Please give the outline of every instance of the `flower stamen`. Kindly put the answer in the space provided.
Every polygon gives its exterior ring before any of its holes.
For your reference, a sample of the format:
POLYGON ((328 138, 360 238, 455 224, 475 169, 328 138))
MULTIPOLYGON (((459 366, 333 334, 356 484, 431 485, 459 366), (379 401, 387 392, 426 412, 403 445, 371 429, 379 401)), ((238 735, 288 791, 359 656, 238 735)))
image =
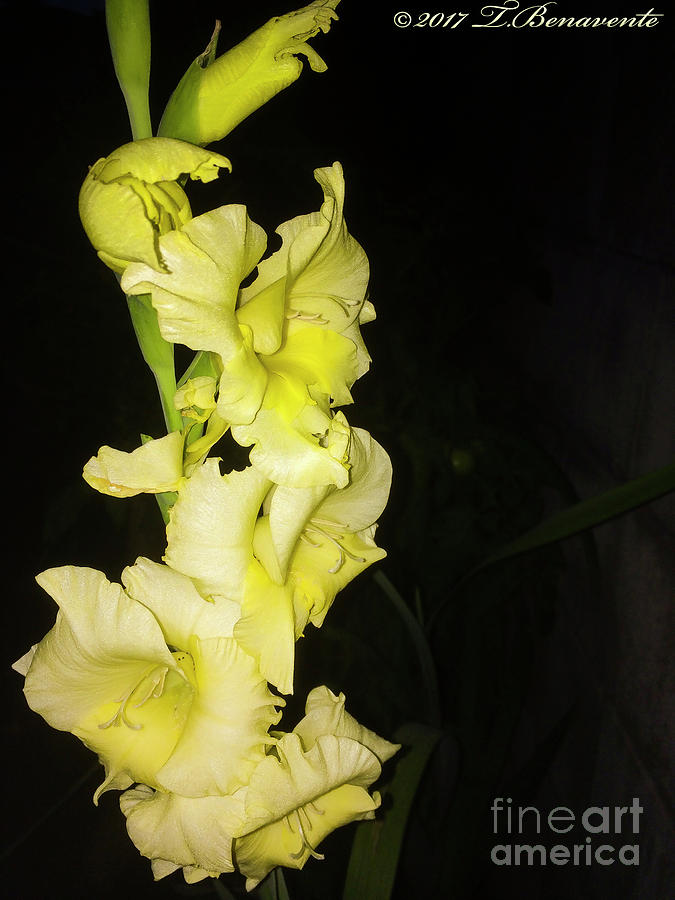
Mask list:
POLYGON ((130 722, 127 715, 127 707, 133 694, 143 683, 147 679, 151 680, 149 686, 141 700, 134 704, 134 708, 139 708, 152 698, 156 699, 162 696, 169 667, 162 667, 156 666, 134 683, 127 693, 114 702, 119 704, 118 709, 109 719, 97 725, 99 729, 104 730, 112 726, 118 727, 123 724, 132 730, 139 730, 143 728, 143 724, 130 722))
POLYGON ((352 300, 345 298, 326 292, 300 292, 292 291, 293 299, 310 297, 313 299, 327 299, 335 302, 340 306, 345 316, 349 317, 350 314, 349 309, 361 305, 362 300, 352 300))
MULTIPOLYGON (((296 860, 301 858, 307 850, 312 857, 321 860, 325 859, 324 855, 316 851, 309 842, 305 833, 300 815, 300 809, 296 809, 294 812, 298 828, 302 843, 299 851, 295 853, 289 853, 290 858, 296 860)), ((311 821, 304 807, 302 809, 305 813, 307 820, 309 830, 312 829, 311 821)), ((287 821, 292 834, 294 832, 290 822, 290 817, 287 816, 287 821)))
POLYGON ((134 708, 139 708, 145 704, 151 697, 157 699, 162 696, 164 689, 165 682, 168 671, 168 667, 165 666, 155 671, 154 676, 150 681, 149 688, 144 697, 138 702, 134 704, 134 708))
POLYGON ((312 517, 311 522, 321 526, 332 528, 337 530, 341 527, 341 523, 329 519, 317 517, 312 517))
POLYGON ((289 310, 286 314, 286 319, 297 319, 303 321, 314 322, 318 324, 327 324, 328 320, 323 317, 321 313, 316 313, 312 314, 303 312, 300 310, 289 310))
POLYGON ((322 527, 316 523, 322 520, 311 519, 310 524, 305 530, 305 534, 308 532, 318 533, 327 539, 337 547, 339 554, 338 558, 332 567, 328 569, 329 574, 336 574, 344 564, 345 560, 345 556, 355 562, 365 562, 365 558, 358 556, 347 549, 339 542, 344 540, 345 535, 339 532, 336 537, 329 533, 322 527))

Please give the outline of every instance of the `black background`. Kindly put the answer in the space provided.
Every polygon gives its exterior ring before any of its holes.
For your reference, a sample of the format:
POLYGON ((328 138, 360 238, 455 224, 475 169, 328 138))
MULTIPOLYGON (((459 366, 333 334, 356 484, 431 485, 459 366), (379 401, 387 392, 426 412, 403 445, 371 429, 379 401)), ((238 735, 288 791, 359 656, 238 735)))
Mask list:
MULTIPOLYGON (((369 429, 392 453, 396 480, 379 536, 390 555, 381 568, 409 599, 417 588, 428 615, 473 563, 575 495, 590 496, 668 462, 672 456, 673 158, 671 10, 654 29, 396 29, 392 17, 406 3, 367 4, 344 0, 331 33, 312 42, 329 66, 321 76, 310 71, 216 146, 233 161, 234 173, 192 193, 195 212, 227 202, 242 202, 270 235, 279 222, 317 208, 322 197, 311 170, 340 159, 346 173, 348 226, 370 255, 377 320, 363 331, 375 364, 357 388, 349 422, 369 429), (471 472, 458 469, 456 450, 469 454, 471 472)), ((598 530, 595 546, 573 541, 459 595, 455 614, 432 638, 443 698, 446 780, 418 811, 400 867, 397 896, 668 898, 673 882, 672 504, 669 498, 598 530), (638 795, 644 807, 640 866, 505 870, 489 863, 492 795, 540 806, 624 805, 638 795), (496 741, 492 727, 509 735, 491 781, 475 786, 470 756, 496 741), (480 720, 485 708, 501 709, 516 692, 520 711, 508 722, 480 720), (470 615, 465 609, 496 590, 502 600, 470 615), (588 575, 585 552, 598 560, 588 575)), ((87 166, 131 137, 107 46, 103 14, 94 2, 59 6, 27 1, 0 5, 3 49, 5 412, 4 514, 11 540, 5 558, 3 669, 49 630, 55 609, 32 580, 45 567, 69 563, 101 568, 112 580, 140 554, 161 558, 163 535, 152 497, 119 502, 96 495, 80 480, 81 465, 104 443, 132 450, 141 431, 157 435, 163 429, 151 379, 138 355, 122 296, 81 232, 75 201, 87 166)), ((12 896, 45 898, 214 896, 208 883, 188 891, 177 877, 153 886, 148 865, 129 844, 114 796, 105 794, 98 810, 89 801, 98 778, 91 755, 70 736, 55 733, 25 707, 18 675, 3 676, 6 745, 4 878, 12 896)), ((299 681, 345 691, 351 711, 387 736, 418 713, 424 698, 417 662, 391 608, 366 575, 335 604, 335 624, 300 644, 299 681), (344 654, 340 634, 372 642, 377 664, 344 654)), ((287 8, 272 3, 160 2, 152 3, 153 53, 151 96, 155 125, 172 87, 222 18, 221 51, 287 8)), ((327 841, 329 883, 312 860, 301 879, 288 878, 292 897, 337 897, 350 832, 327 841)), ((611 16, 639 11, 625 3, 564 1, 558 14, 611 16)), ((479 23, 479 3, 462 6, 479 23)), ((423 7, 408 5, 414 21, 423 7)))

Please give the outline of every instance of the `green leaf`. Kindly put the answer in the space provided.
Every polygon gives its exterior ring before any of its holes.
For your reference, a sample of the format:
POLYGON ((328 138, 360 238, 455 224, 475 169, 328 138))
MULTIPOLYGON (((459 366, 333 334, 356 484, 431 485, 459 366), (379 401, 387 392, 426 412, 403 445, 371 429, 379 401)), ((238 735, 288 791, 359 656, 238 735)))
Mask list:
POLYGON ((631 511, 675 489, 675 467, 674 463, 605 492, 561 511, 506 545, 479 565, 481 569, 498 561, 565 539, 631 511))
POLYGON ((219 878, 212 878, 211 883, 214 893, 222 900, 235 900, 235 896, 219 878))
POLYGON ((149 108, 149 85, 151 45, 149 11, 149 0, 106 0, 106 23, 113 61, 116 73, 126 104, 134 141, 153 136, 149 108))
POLYGON ((392 893, 400 853, 408 818, 418 786, 431 755, 443 733, 438 729, 418 723, 410 723, 400 727, 394 736, 395 740, 404 746, 396 766, 392 780, 383 791, 383 813, 373 822, 363 822, 358 825, 350 857, 343 896, 343 900, 388 900, 392 893))
POLYGON ((427 720, 430 724, 439 725, 441 721, 440 700, 439 691, 434 660, 425 633, 418 620, 413 614, 404 599, 384 573, 379 570, 373 575, 373 579, 391 601, 404 622, 416 651, 421 669, 424 686, 423 694, 427 707, 427 720))
POLYGON ((261 882, 256 891, 259 900, 290 900, 282 869, 277 867, 261 882))
POLYGON ((557 513, 504 546, 468 572, 447 592, 442 602, 436 607, 427 625, 427 633, 431 632, 439 616, 458 589, 477 574, 493 564, 568 538, 583 533, 612 519, 630 512, 675 490, 675 463, 666 466, 596 496, 573 505, 557 513))

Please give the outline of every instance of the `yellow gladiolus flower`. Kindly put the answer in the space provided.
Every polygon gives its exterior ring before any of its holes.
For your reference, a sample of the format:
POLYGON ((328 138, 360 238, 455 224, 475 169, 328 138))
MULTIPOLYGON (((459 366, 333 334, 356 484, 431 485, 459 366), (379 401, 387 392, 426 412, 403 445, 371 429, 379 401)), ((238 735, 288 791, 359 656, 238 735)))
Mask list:
POLYGON ((128 143, 92 165, 79 193, 79 211, 84 230, 102 261, 120 274, 131 261, 142 262, 162 270, 165 266, 158 247, 159 236, 186 223, 192 216, 187 196, 176 180, 183 175, 206 182, 216 179, 220 167, 231 171, 231 164, 225 157, 178 140, 151 137, 128 143))
POLYGON ((275 748, 276 752, 267 756, 254 771, 247 789, 245 803, 247 831, 235 840, 234 851, 238 868, 247 877, 246 888, 251 891, 277 864, 301 870, 310 857, 324 859, 317 849, 327 835, 339 827, 353 821, 372 819, 381 801, 377 791, 371 796, 367 789, 380 775, 381 769, 378 759, 369 749, 356 741, 331 735, 319 736, 311 748, 304 749, 298 734, 292 733, 283 736, 275 748))
MULTIPOLYGON (((221 477, 217 459, 209 459, 185 482, 170 515, 165 560, 169 566, 191 578, 204 597, 226 597, 241 604, 241 614, 232 633, 241 646, 256 659, 263 675, 283 693, 292 693, 295 643, 309 621, 320 627, 337 593, 365 568, 387 555, 374 541, 375 524, 386 503, 391 480, 391 464, 385 451, 362 429, 353 429, 349 458, 351 483, 341 490, 333 487, 295 488, 274 485, 254 466, 221 477)), ((334 417, 350 429, 340 412, 334 417)))
POLYGON ((184 344, 192 349, 209 351, 219 357, 228 374, 220 377, 218 404, 219 415, 227 421, 246 421, 254 417, 264 395, 267 377, 251 348, 247 344, 234 314, 240 284, 255 267, 266 246, 266 238, 262 229, 250 220, 244 206, 228 205, 190 220, 183 226, 160 237, 158 251, 165 263, 166 271, 160 271, 150 263, 129 265, 121 280, 122 289, 128 294, 150 294, 153 306, 157 312, 160 331, 165 341, 184 344))
POLYGON ((255 663, 230 636, 240 608, 224 598, 209 604, 200 596, 189 579, 163 566, 141 559, 122 574, 127 591, 95 570, 71 566, 47 570, 37 580, 60 606, 55 627, 14 666, 26 677, 24 689, 29 706, 59 730, 70 731, 98 754, 107 774, 94 799, 104 791, 140 782, 190 797, 231 792, 246 782, 271 741, 268 728, 279 721, 281 700, 271 694, 255 663))
POLYGON ((283 241, 281 249, 258 265, 258 278, 241 292, 240 283, 252 272, 266 248, 265 234, 249 219, 244 206, 225 206, 194 219, 159 239, 159 250, 170 271, 161 272, 147 264, 130 264, 121 280, 122 288, 129 294, 150 294, 164 340, 215 353, 222 362, 217 401, 217 414, 230 425, 233 438, 243 446, 253 445, 250 459, 271 481, 296 487, 332 484, 342 488, 349 482, 345 458, 349 433, 331 413, 331 407, 351 402, 350 386, 367 369, 369 360, 359 333, 359 323, 373 318, 372 306, 366 299, 369 270, 366 254, 348 232, 343 218, 344 181, 340 164, 314 172, 325 193, 321 211, 289 221, 278 229, 283 241))
POLYGON ((385 557, 387 553, 375 544, 374 537, 377 520, 385 508, 391 484, 391 462, 383 448, 363 429, 352 428, 349 454, 349 485, 340 489, 330 486, 303 489, 275 485, 266 497, 262 516, 257 520, 253 541, 254 551, 274 581, 292 585, 296 638, 302 634, 308 621, 320 628, 337 593, 368 566, 385 557))
POLYGON ((310 857, 323 858, 317 849, 326 836, 338 827, 356 820, 373 818, 380 801, 379 795, 368 790, 381 773, 381 764, 396 753, 400 745, 391 744, 359 723, 344 710, 345 695, 334 696, 325 686, 311 691, 306 704, 306 715, 291 733, 282 734, 265 758, 255 768, 247 784, 231 794, 192 798, 153 791, 143 784, 123 794, 120 801, 130 836, 142 854, 151 859, 155 880, 181 868, 188 883, 239 869, 246 877, 246 888, 251 891, 275 865, 301 869, 310 857))

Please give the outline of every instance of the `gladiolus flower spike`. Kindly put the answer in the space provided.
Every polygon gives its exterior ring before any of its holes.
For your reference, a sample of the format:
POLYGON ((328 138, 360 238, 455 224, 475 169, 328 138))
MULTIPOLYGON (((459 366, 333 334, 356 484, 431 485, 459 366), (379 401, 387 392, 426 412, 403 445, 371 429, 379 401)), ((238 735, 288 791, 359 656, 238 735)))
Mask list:
POLYGON ((205 148, 299 76, 303 54, 317 72, 326 66, 307 42, 335 21, 337 0, 317 0, 300 10, 274 19, 218 59, 214 41, 183 78, 167 106, 158 138, 148 136, 142 101, 149 60, 149 34, 135 39, 144 56, 137 66, 125 41, 129 22, 146 20, 147 0, 109 0, 109 24, 118 75, 142 136, 101 158, 91 167, 80 192, 80 214, 85 231, 102 262, 114 271, 128 300, 142 354, 157 379, 168 432, 125 452, 103 444, 84 466, 83 477, 93 489, 120 500, 145 492, 157 495, 166 521, 166 548, 161 563, 141 556, 114 582, 95 569, 65 564, 41 573, 36 580, 57 604, 55 625, 13 665, 23 675, 26 702, 54 728, 70 732, 98 755, 105 771, 93 801, 106 791, 118 791, 130 838, 160 879, 181 869, 187 883, 239 870, 251 891, 278 865, 300 869, 311 859, 323 859, 322 843, 333 830, 350 822, 374 818, 381 802, 374 785, 384 764, 398 749, 347 714, 344 696, 319 685, 309 693, 302 721, 283 731, 282 713, 295 682, 295 656, 307 627, 320 628, 342 588, 385 554, 374 538, 391 487, 391 463, 385 450, 362 428, 352 428, 341 408, 353 403, 352 388, 371 362, 359 329, 376 316, 368 295, 369 259, 345 223, 345 177, 339 161, 313 172, 324 198, 319 206, 279 225, 281 247, 266 257, 267 237, 241 204, 225 204, 193 218, 188 198, 189 180, 213 181, 230 160, 205 148), (227 472, 214 448, 226 435, 250 452, 246 468, 227 472), (196 351, 195 363, 177 383, 173 350, 177 343, 196 351))

